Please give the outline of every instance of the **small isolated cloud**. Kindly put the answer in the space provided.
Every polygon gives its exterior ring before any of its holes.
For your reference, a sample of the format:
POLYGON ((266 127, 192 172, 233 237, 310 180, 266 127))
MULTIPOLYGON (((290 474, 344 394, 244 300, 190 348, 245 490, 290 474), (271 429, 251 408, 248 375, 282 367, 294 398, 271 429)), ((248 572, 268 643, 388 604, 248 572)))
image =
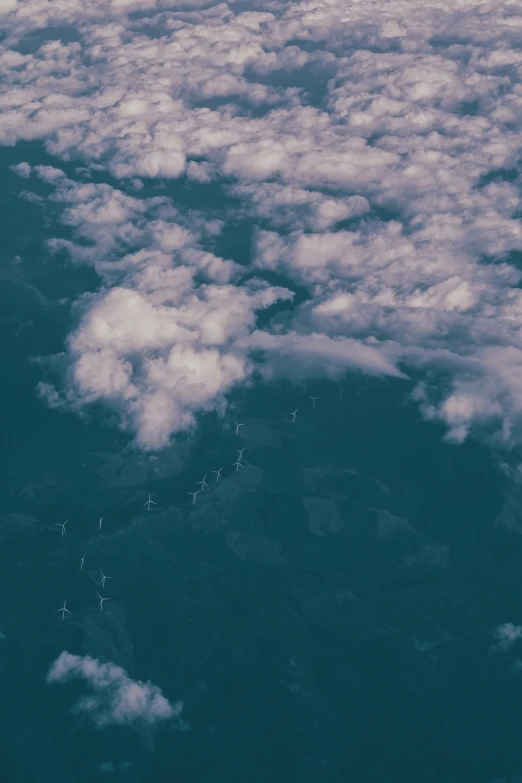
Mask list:
POLYGON ((161 721, 176 720, 180 729, 187 729, 188 725, 181 717, 183 706, 181 701, 171 704, 163 695, 160 688, 149 682, 133 681, 121 667, 111 663, 103 663, 89 656, 78 656, 64 650, 52 665, 46 677, 46 684, 65 683, 75 679, 83 679, 89 687, 89 694, 80 698, 72 708, 73 713, 89 715, 98 729, 111 725, 130 725, 136 722, 141 722, 152 726, 161 721))
POLYGON ((16 174, 24 178, 28 178, 31 174, 31 166, 26 162, 22 162, 15 165, 10 166, 10 169, 16 174))
POLYGON ((111 774, 118 771, 125 772, 129 771, 132 767, 132 762, 128 761, 124 761, 117 763, 113 763, 111 760, 106 762, 101 762, 99 766, 101 772, 108 774, 111 774))
POLYGON ((522 627, 509 622, 500 625, 495 629, 494 634, 497 642, 493 650, 508 651, 518 639, 522 637, 522 627))

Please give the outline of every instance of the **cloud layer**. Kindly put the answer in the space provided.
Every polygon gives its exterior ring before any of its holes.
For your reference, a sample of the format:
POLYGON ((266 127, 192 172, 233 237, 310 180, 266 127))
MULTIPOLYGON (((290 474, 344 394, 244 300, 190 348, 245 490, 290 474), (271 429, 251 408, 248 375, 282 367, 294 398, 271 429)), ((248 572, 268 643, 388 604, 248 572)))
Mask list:
POLYGON ((49 250, 65 250, 74 262, 91 264, 101 277, 100 291, 78 302, 76 325, 62 358, 63 380, 58 390, 43 383, 39 389, 50 404, 78 408, 100 400, 114 410, 143 448, 163 448, 174 433, 194 426, 198 412, 225 408, 227 391, 251 377, 257 352, 264 353, 266 375, 342 374, 347 368, 377 374, 425 376, 413 394, 426 418, 442 420, 457 443, 479 428, 506 445, 522 440, 522 400, 520 136, 522 55, 518 43, 522 18, 514 6, 466 0, 432 9, 421 3, 325 0, 257 3, 256 11, 234 11, 234 4, 176 3, 166 0, 73 1, 64 8, 39 0, 25 0, 0 7, 6 35, 0 47, 1 99, 0 144, 38 138, 57 159, 78 160, 107 183, 68 178, 57 168, 18 166, 19 176, 45 181, 75 241, 55 240, 49 250), (250 256, 238 264, 215 252, 220 233, 231 219, 253 228, 250 256), (212 213, 183 206, 183 186, 217 188, 212 213), (179 200, 141 196, 143 181, 175 179, 182 183, 179 200), (287 301, 286 317, 259 328, 257 314, 277 301, 287 301), (306 290, 305 302, 292 305, 292 292, 306 290))
POLYGON ((46 684, 65 683, 77 678, 83 679, 89 685, 90 695, 81 697, 73 707, 73 712, 87 714, 99 729, 111 725, 130 725, 138 721, 153 725, 161 721, 176 720, 181 728, 187 728, 187 724, 181 720, 183 706, 180 701, 171 706, 158 687, 150 683, 131 680, 123 669, 111 663, 102 663, 88 656, 77 656, 64 650, 52 665, 46 678, 46 684))

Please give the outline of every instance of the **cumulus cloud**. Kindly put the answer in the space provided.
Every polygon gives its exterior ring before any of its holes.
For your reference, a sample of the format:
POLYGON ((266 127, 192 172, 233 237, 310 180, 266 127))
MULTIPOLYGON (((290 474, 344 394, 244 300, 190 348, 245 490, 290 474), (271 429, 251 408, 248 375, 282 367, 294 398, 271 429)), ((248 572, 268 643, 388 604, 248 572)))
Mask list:
POLYGON ((370 211, 370 205, 366 198, 359 196, 336 197, 316 191, 274 183, 237 185, 230 188, 230 193, 244 202, 252 206, 244 211, 252 218, 267 218, 271 225, 286 229, 290 226, 316 232, 325 231, 341 221, 360 216, 370 211))
POLYGON ((29 177, 31 173, 31 166, 26 162, 21 162, 21 163, 14 165, 10 167, 13 172, 18 175, 25 178, 29 177))
POLYGON ((92 264, 107 284, 100 293, 83 297, 78 306, 78 326, 69 337, 64 364, 63 393, 46 383, 39 384, 40 393, 54 408, 63 405, 78 409, 100 400, 119 413, 122 426, 136 433, 137 443, 144 448, 160 448, 168 444, 171 434, 194 427, 196 413, 225 408, 225 393, 253 372, 248 347, 241 342, 254 329, 256 311, 293 296, 291 291, 253 279, 240 286, 235 284, 242 271, 237 264, 202 250, 200 237, 218 232, 220 226, 192 215, 190 230, 165 198, 135 199, 107 185, 77 184, 66 178, 61 171, 37 166, 34 173, 55 188, 49 197, 66 205, 61 220, 75 229, 77 241, 51 241, 50 250, 66 250, 75 262, 92 264), (125 251, 141 245, 141 250, 125 251))
POLYGON ((189 727, 181 718, 183 704, 179 701, 172 704, 163 696, 161 689, 149 682, 133 681, 122 668, 111 663, 103 663, 89 656, 77 656, 64 650, 51 666, 46 678, 47 684, 65 683, 78 678, 84 680, 89 688, 89 694, 80 698, 73 707, 73 712, 80 714, 86 713, 99 729, 111 725, 130 725, 136 722, 143 722, 151 726, 162 721, 175 720, 181 729, 189 727))
POLYGON ((1 93, 0 144, 39 139, 58 160, 79 159, 98 174, 96 182, 73 181, 57 167, 14 166, 20 177, 38 176, 46 185, 74 239, 51 241, 49 250, 67 252, 73 262, 91 264, 102 278, 99 293, 83 297, 75 309, 75 326, 62 356, 63 379, 58 388, 43 382, 39 389, 49 403, 78 409, 97 400, 112 408, 145 449, 165 446, 174 432, 193 427, 199 411, 224 410, 228 390, 250 378, 255 356, 263 352, 265 376, 334 374, 352 370, 405 377, 410 370, 426 375, 412 394, 425 416, 446 423, 449 438, 458 444, 478 430, 506 445, 522 440, 522 279, 518 260, 522 247, 520 172, 522 101, 518 17, 490 0, 462 0, 434 11, 421 2, 363 0, 349 6, 342 0, 261 1, 252 12, 230 4, 155 0, 72 0, 65 8, 40 0, 7 5, 0 54, 1 93), (240 265, 215 254, 213 240, 230 217, 255 227, 250 258, 240 265), (212 216, 183 206, 183 189, 187 183, 219 193, 212 216), (162 196, 142 198, 136 180, 179 179, 179 203, 162 196), (257 312, 286 299, 285 317, 259 328, 257 312), (295 306, 291 294, 298 289, 306 293, 295 306), (279 287, 265 282, 279 275, 279 287))

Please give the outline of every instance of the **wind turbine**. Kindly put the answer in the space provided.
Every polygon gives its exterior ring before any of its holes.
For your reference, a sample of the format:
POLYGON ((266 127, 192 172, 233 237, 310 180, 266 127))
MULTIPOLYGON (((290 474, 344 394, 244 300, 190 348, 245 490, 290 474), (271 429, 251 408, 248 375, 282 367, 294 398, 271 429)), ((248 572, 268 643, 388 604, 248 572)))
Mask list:
POLYGON ((65 527, 69 520, 68 518, 63 524, 61 523, 55 523, 56 526, 60 526, 62 529, 61 536, 65 535, 66 533, 65 527))
POLYGON ((101 517, 100 519, 99 517, 99 529, 103 528, 102 527, 102 523, 105 518, 101 517))
POLYGON ((236 434, 239 434, 239 428, 245 424, 241 423, 234 422, 236 425, 236 434))
POLYGON ((243 468, 243 466, 240 461, 239 458, 234 464, 233 462, 233 466, 236 466, 236 473, 239 469, 239 467, 243 468))
POLYGON ((315 408, 315 404, 319 397, 317 397, 309 396, 313 403, 312 407, 315 408))
POLYGON ((290 413, 290 414, 293 418, 292 419, 292 423, 295 423, 296 421, 296 417, 298 409, 294 410, 296 411, 290 413))
POLYGON ((246 450, 246 447, 245 447, 241 449, 236 450, 238 451, 239 458, 238 456, 239 461, 242 457, 242 453, 243 455, 244 450, 246 450))
POLYGON ((206 473, 202 480, 201 480, 195 483, 200 484, 201 484, 201 490, 199 491, 202 491, 205 486, 208 490, 208 485, 206 482, 206 473))
POLYGON ((199 490, 195 492, 194 493, 190 492, 187 493, 192 496, 193 500, 192 499, 192 504, 196 504, 196 497, 198 493, 202 490, 199 490))
POLYGON ((101 582, 100 580, 99 584, 104 587, 105 585, 106 579, 110 579, 113 578, 105 575, 104 575, 103 571, 100 568, 100 573, 102 577, 101 582))
POLYGON ((70 616, 71 612, 66 608, 66 598, 64 601, 64 604, 62 608, 55 610, 55 612, 62 612, 62 618, 64 621, 65 617, 65 613, 69 614, 70 616))
POLYGON ((82 558, 81 557, 80 563, 81 561, 81 566, 80 570, 83 571, 83 567, 85 558, 86 556, 86 552, 82 558))
POLYGON ((98 597, 100 600, 99 607, 100 611, 102 610, 103 606, 103 602, 109 600, 113 600, 110 598, 106 598, 108 597, 102 598, 99 593, 97 593, 98 597))
POLYGON ((341 387, 340 386, 340 391, 339 398, 342 399, 343 394, 347 391, 341 387))
POLYGON ((215 471, 216 470, 212 471, 215 475, 216 473, 216 481, 220 481, 221 479, 221 472, 223 469, 223 465, 219 470, 215 471))
POLYGON ((151 505, 155 505, 156 504, 155 502, 151 500, 151 496, 149 492, 149 497, 147 502, 143 505, 146 506, 148 511, 152 510, 151 509, 151 505))

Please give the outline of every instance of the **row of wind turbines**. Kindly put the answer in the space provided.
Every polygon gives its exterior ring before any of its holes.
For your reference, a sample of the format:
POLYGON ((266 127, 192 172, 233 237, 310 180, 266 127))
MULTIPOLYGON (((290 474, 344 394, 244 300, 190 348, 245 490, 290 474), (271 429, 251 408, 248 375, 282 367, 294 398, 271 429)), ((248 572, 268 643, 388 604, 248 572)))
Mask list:
MULTIPOLYGON (((202 480, 195 483, 201 485, 199 491, 186 493, 192 497, 192 504, 196 504, 197 495, 206 488, 209 489, 206 479, 207 474, 205 474, 202 480)), ((244 467, 241 461, 243 453, 246 449, 245 447, 237 450, 238 456, 236 462, 232 463, 232 467, 235 467, 237 472, 244 467)), ((218 482, 221 480, 221 471, 225 468, 223 466, 217 470, 212 470, 216 477, 215 481, 218 482)), ((150 492, 148 500, 144 505, 150 511, 152 506, 157 504, 151 499, 150 492)), ((244 423, 239 423, 234 420, 235 428, 235 434, 240 435, 239 431, 241 427, 245 426, 244 423)), ((292 418, 291 422, 296 423, 297 414, 299 409, 297 407, 295 411, 288 413, 292 418)), ((309 397, 312 401, 312 408, 315 408, 316 401, 321 398, 319 396, 315 397, 309 395, 309 397)), ((341 388, 340 393, 340 399, 345 390, 341 388)))
MULTIPOLYGON (((55 611, 55 613, 62 613, 62 620, 64 620, 66 614, 71 615, 70 611, 66 606, 66 600, 65 598, 63 606, 55 611)), ((112 600, 110 597, 103 597, 97 592, 99 602, 98 606, 101 612, 104 602, 112 600)), ((66 535, 66 526, 71 519, 67 519, 64 523, 55 523, 55 525, 60 527, 62 536, 66 535)), ((105 587, 106 579, 112 579, 112 577, 105 575, 100 568, 101 579, 99 583, 100 587, 105 587)), ((80 561, 80 571, 83 571, 84 564, 87 553, 86 551, 80 561)), ((98 527, 101 531, 104 517, 100 517, 98 527)))
MULTIPOLYGON (((193 499, 191 504, 196 504, 197 495, 206 488, 209 489, 206 479, 207 474, 206 473, 202 480, 195 483, 200 485, 200 489, 195 492, 188 492, 187 494, 191 495, 193 499)), ((238 457, 236 462, 232 463, 232 467, 236 467, 236 473, 239 469, 244 467, 241 461, 243 453, 246 449, 246 446, 242 449, 237 449, 238 457)), ((221 472, 224 468, 224 465, 218 470, 213 470, 212 473, 214 473, 216 477, 215 481, 218 482, 221 480, 221 472)), ((242 424, 237 426, 243 426, 242 424)), ((236 429, 236 434, 238 431, 236 429)))
MULTIPOLYGON (((197 495, 206 488, 206 489, 210 489, 206 481, 206 473, 202 480, 195 483, 201 485, 200 489, 195 492, 189 492, 187 493, 193 497, 192 504, 196 504, 197 495)), ((236 467, 236 473, 239 469, 244 467, 241 461, 243 453, 246 449, 246 446, 242 449, 237 449, 238 457, 236 462, 232 463, 232 467, 236 467)), ((215 481, 218 482, 221 480, 221 472, 224 468, 224 465, 218 470, 211 471, 216 475, 215 481)), ((299 409, 297 408, 289 414, 292 418, 292 423, 296 423, 297 414, 299 409)), ((239 429, 244 426, 244 423, 233 422, 236 426, 235 434, 239 435, 239 429)), ((149 500, 144 505, 150 510, 151 505, 155 504, 150 498, 150 493, 149 495, 149 500)), ((315 397, 309 396, 312 401, 312 407, 315 408, 315 404, 319 397, 315 397)))
MULTIPOLYGON (((192 498, 192 504, 196 504, 197 500, 197 495, 205 489, 209 489, 206 479, 207 473, 202 480, 195 483, 201 486, 196 492, 187 492, 192 498)), ((241 461, 244 452, 246 447, 237 450, 238 456, 236 462, 232 463, 232 467, 236 467, 236 473, 244 466, 241 461)), ((55 611, 57 613, 62 613, 62 619, 65 620, 65 615, 71 615, 70 610, 66 606, 66 600, 65 598, 63 606, 55 611)), ((112 600, 110 597, 103 597, 97 592, 99 602, 98 607, 102 612, 104 602, 112 600)), ((143 504, 149 512, 156 503, 151 498, 151 494, 149 493, 148 500, 143 504)), ((71 519, 67 519, 64 523, 55 523, 55 525, 60 527, 62 536, 66 535, 66 526, 71 519)), ((101 580, 98 584, 102 587, 105 587, 106 580, 113 578, 104 574, 100 568, 101 580)), ((217 470, 212 470, 216 477, 215 482, 221 481, 221 473, 225 466, 223 466, 217 470)), ((297 407, 294 411, 289 413, 292 418, 290 422, 296 424, 298 409, 297 407)), ((245 424, 234 421, 236 435, 240 434, 239 430, 245 424)), ((312 408, 315 408, 316 402, 321 398, 309 395, 309 399, 312 400, 312 408)), ((87 552, 80 560, 80 570, 82 572, 87 552)), ((101 531, 104 517, 99 517, 99 528, 101 531)), ((346 390, 341 387, 339 397, 341 400, 346 390)), ((362 387, 357 391, 363 391, 362 387)))

